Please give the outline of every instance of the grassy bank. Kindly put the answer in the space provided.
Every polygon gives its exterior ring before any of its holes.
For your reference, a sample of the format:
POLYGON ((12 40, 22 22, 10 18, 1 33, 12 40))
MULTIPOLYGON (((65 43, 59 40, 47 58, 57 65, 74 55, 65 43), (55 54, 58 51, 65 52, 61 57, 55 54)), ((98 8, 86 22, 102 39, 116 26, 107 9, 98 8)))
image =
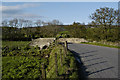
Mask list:
POLYGON ((14 47, 18 47, 16 46, 21 47, 26 46, 29 42, 30 44, 30 41, 2 41, 2 47, 3 47, 7 46, 11 48, 14 47))
POLYGON ((42 50, 40 51, 38 47, 31 47, 29 46, 29 42, 27 41, 3 41, 2 52, 2 79, 8 79, 12 78, 25 79, 31 78, 32 79, 40 79, 41 77, 42 72, 41 71, 42 66, 41 63, 43 63, 47 64, 47 59, 45 59, 45 54, 46 56, 48 51, 48 54, 50 50, 42 50))
POLYGON ((69 50, 65 51, 65 49, 62 45, 58 44, 53 44, 49 47, 47 49, 39 50, 39 48, 37 47, 30 47, 28 44, 30 43, 27 41, 3 41, 2 52, 2 78, 5 79, 11 78, 28 79, 28 78, 35 79, 41 79, 43 78, 42 73, 43 75, 42 70, 43 70, 42 65, 44 62, 45 66, 44 68, 46 72, 46 78, 60 78, 68 79, 75 78, 77 79, 82 76, 79 75, 79 69, 78 64, 74 56, 69 50), (58 70, 58 75, 56 75, 56 66, 57 64, 58 70), (56 63, 55 56, 55 52, 57 55, 57 63, 56 63))
POLYGON ((88 42, 82 42, 82 44, 87 44, 94 45, 107 47, 114 48, 119 48, 120 50, 120 46, 107 45, 105 44, 100 43, 96 43, 90 42, 92 43, 88 42))
POLYGON ((31 57, 17 56, 19 57, 15 56, 10 56, 12 57, 3 57, 2 60, 2 78, 5 79, 5 78, 8 79, 12 78, 27 79, 29 78, 34 79, 39 79, 39 78, 41 74, 41 70, 40 72, 41 65, 39 64, 41 61, 39 57, 33 58, 35 57, 31 57))
POLYGON ((59 45, 55 46, 55 47, 52 51, 49 58, 50 63, 49 64, 47 70, 48 70, 47 73, 47 78, 57 78, 55 77, 59 78, 63 78, 68 79, 74 78, 78 79, 80 77, 78 72, 77 61, 75 59, 74 55, 69 51, 65 52, 65 50, 63 46, 62 45, 59 45), (57 77, 55 70, 56 72, 56 68, 55 63, 56 65, 55 60, 55 53, 57 53, 57 57, 58 61, 57 63, 58 69, 58 74, 59 74, 57 77), (52 70, 51 68, 52 66, 52 70))

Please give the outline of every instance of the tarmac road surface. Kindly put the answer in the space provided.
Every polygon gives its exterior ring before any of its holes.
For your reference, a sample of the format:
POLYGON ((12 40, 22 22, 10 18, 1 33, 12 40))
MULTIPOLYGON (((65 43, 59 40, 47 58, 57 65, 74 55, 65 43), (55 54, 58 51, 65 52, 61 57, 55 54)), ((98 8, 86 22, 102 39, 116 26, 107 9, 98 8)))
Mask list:
POLYGON ((78 53, 81 58, 81 60, 83 63, 85 70, 85 75, 89 78, 118 78, 118 49, 114 48, 105 47, 92 45, 84 44, 70 43, 72 44, 68 44, 68 48, 73 51, 77 53, 78 53))

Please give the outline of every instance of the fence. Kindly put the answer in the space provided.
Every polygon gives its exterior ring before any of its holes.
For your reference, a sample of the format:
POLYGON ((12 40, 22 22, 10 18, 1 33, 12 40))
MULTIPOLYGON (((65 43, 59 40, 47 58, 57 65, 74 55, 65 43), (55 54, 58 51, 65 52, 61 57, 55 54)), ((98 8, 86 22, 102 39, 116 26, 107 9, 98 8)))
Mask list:
MULTIPOLYGON (((55 74, 57 78, 61 78, 59 77, 66 78, 63 76, 59 75, 58 64, 59 63, 60 67, 63 68, 63 63, 67 54, 67 48, 68 50, 67 42, 66 40, 63 46, 64 49, 62 50, 61 48, 59 51, 60 54, 56 53, 54 53, 54 60, 53 64, 49 69, 45 69, 45 65, 46 64, 42 63, 42 71, 41 69, 42 73, 42 77, 41 75, 42 79, 46 79, 47 78, 46 75, 50 73, 49 72, 53 69, 54 66, 55 68, 54 67, 55 71, 54 70, 52 74, 55 74), (63 52, 65 53, 62 53, 63 52), (59 56, 58 57, 58 55, 59 55, 59 56), (60 62, 58 62, 58 61, 59 61, 60 62)), ((69 68, 65 69, 64 73, 67 74, 68 74, 68 69, 69 68)), ((55 41, 55 45, 58 45, 57 41, 56 43, 55 41)), ((50 78, 52 77, 51 75, 50 78)))

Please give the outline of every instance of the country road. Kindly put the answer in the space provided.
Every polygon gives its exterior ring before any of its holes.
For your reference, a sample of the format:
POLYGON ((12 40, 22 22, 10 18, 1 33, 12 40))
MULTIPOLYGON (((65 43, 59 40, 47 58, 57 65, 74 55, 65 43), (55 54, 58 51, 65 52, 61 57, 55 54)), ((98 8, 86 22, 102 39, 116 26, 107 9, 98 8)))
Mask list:
POLYGON ((114 48, 111 48, 99 46, 84 44, 80 44, 72 43, 74 44, 70 43, 72 44, 68 44, 68 48, 73 51, 77 53, 78 53, 79 57, 80 55, 81 61, 82 61, 84 66, 85 66, 85 73, 88 78, 118 78, 118 49, 114 48))

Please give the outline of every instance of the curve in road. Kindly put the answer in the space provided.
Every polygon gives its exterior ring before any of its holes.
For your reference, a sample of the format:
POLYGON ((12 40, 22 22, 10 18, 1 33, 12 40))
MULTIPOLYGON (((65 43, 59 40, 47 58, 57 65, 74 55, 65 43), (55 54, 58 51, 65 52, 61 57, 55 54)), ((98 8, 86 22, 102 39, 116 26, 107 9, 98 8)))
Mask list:
POLYGON ((87 77, 90 78, 118 78, 118 49, 114 48, 111 48, 99 46, 85 44, 81 44, 71 43, 73 44, 68 44, 68 48, 73 51, 77 53, 78 53, 81 58, 81 60, 83 64, 85 67, 85 72, 87 77))

